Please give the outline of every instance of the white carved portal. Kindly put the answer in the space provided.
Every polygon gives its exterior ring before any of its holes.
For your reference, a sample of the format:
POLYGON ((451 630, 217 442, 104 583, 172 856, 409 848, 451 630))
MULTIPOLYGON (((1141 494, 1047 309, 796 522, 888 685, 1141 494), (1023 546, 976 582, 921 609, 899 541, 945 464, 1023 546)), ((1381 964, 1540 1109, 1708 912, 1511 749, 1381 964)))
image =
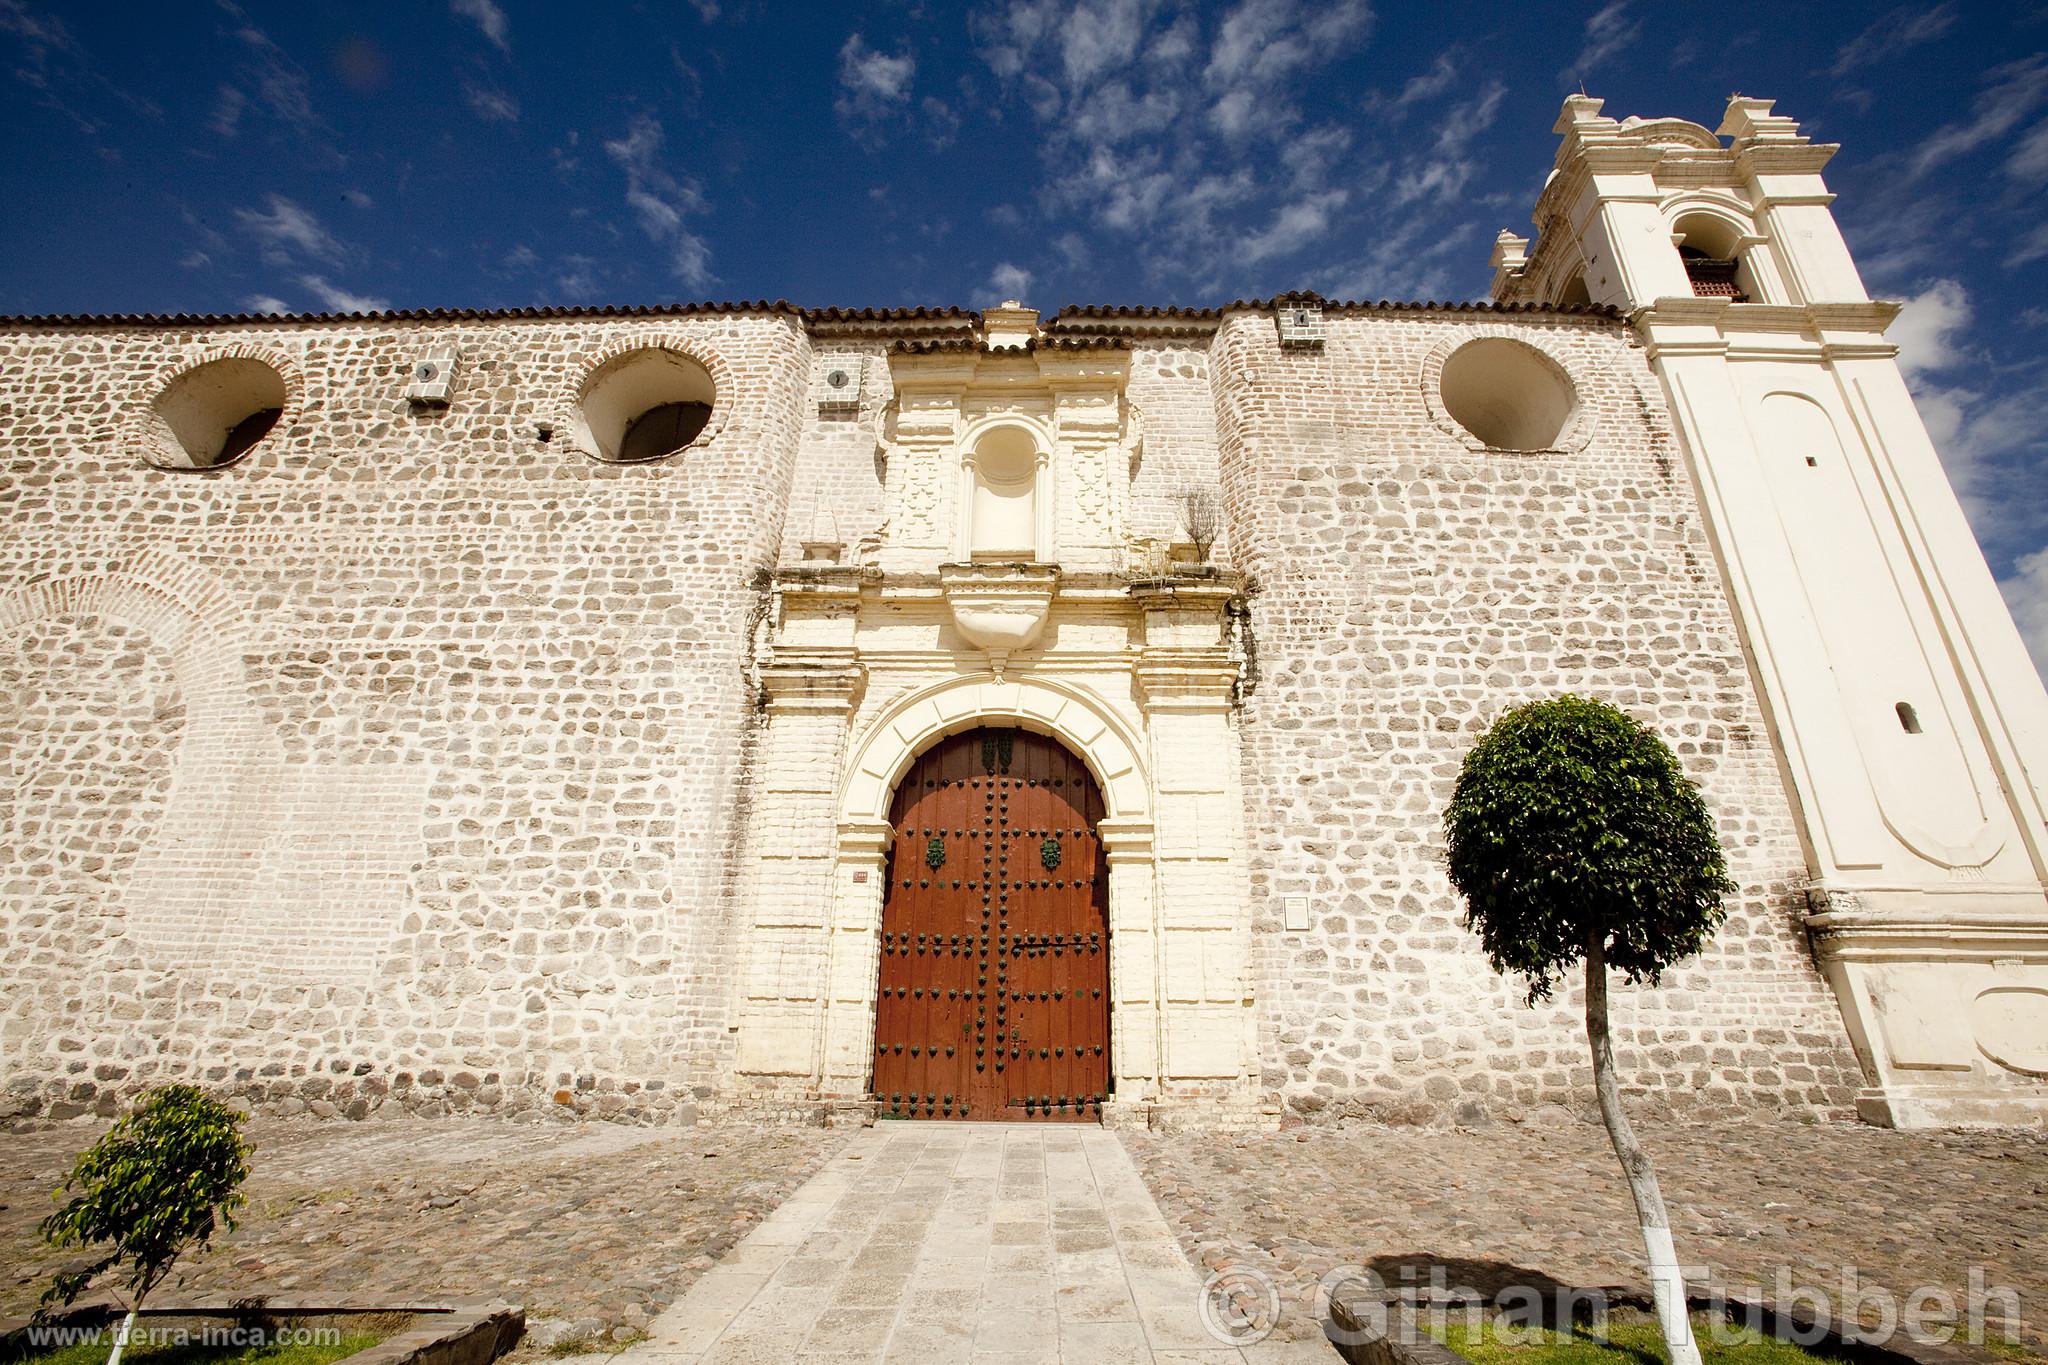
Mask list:
POLYGON ((1161 1110, 1232 1123, 1259 1122, 1249 968, 1250 932, 1229 611, 1242 592, 1235 577, 1206 567, 1163 578, 1134 576, 1122 516, 1128 501, 1127 349, 1035 343, 1031 310, 1003 308, 980 341, 892 356, 896 416, 888 435, 888 531, 872 563, 788 566, 778 576, 761 679, 766 715, 752 788, 733 1086, 741 1100, 858 1105, 868 1097, 893 786, 920 753, 947 736, 982 726, 1015 726, 1056 739, 1087 763, 1107 802, 1099 832, 1109 863, 1112 1122, 1140 1121, 1161 1110))

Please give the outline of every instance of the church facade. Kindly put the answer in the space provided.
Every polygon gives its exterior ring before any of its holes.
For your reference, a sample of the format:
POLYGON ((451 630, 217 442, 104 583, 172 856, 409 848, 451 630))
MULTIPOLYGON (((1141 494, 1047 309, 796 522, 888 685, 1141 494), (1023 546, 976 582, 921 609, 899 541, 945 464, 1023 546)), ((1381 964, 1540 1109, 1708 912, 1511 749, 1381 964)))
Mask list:
POLYGON ((1584 1102, 1590 1077, 1574 994, 1535 1007, 1487 966, 1442 868, 1440 818, 1464 751, 1506 707, 1566 690, 1612 700, 1664 736, 1706 794, 1740 888, 1710 948, 1651 987, 1616 991, 1616 1051, 1639 1103, 1681 1110, 1798 1110, 1900 1125, 2048 1122, 2048 702, 1883 339, 1897 306, 1869 300, 1833 221, 1818 147, 1762 100, 1734 99, 1721 126, 1611 118, 1573 96, 1531 240, 1502 233, 1491 305, 1344 303, 1302 293, 1214 308, 800 309, 783 303, 306 317, 23 317, 0 323, 0 775, 0 1113, 66 1115, 181 1077, 290 1113, 499 1112, 671 1122, 726 1113, 1256 1126, 1286 1119, 1471 1120, 1584 1102))

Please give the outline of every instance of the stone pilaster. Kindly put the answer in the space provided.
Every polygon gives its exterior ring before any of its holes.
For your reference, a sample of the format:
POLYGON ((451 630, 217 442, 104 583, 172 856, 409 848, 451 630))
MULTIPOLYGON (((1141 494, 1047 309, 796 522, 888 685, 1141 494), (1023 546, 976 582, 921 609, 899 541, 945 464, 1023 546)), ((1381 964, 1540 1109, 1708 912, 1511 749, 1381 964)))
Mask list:
POLYGON ((1130 592, 1144 615, 1144 646, 1134 668, 1134 687, 1146 720, 1155 785, 1156 881, 1161 1027, 1162 1097, 1240 1092, 1252 1073, 1249 966, 1249 898, 1244 879, 1244 834, 1233 702, 1239 671, 1226 643, 1224 612, 1239 590, 1234 579, 1192 577, 1136 584, 1130 592))
POLYGON ((824 1021, 831 993, 835 902, 832 879, 838 856, 834 807, 847 728, 864 676, 851 642, 858 605, 859 570, 835 568, 788 575, 776 585, 782 610, 777 643, 761 670, 766 731, 760 743, 747 852, 746 901, 750 909, 749 957, 743 978, 737 1069, 745 1076, 815 1082, 823 1070, 824 1021))

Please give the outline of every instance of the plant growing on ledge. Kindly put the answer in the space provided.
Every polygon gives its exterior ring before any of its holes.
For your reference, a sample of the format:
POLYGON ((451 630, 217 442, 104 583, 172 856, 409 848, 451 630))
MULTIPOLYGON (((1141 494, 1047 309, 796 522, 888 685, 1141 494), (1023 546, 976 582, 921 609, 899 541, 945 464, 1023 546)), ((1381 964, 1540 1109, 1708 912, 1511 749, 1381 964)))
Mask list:
POLYGON ((1221 503, 1214 488, 1206 484, 1190 483, 1181 486, 1175 493, 1175 510, 1181 529, 1193 551, 1195 565, 1206 565, 1213 545, 1221 530, 1222 518, 1221 503))
POLYGON ((1526 973, 1530 1003, 1543 999, 1574 964, 1584 961, 1586 1021, 1600 1111, 1634 1198, 1650 1266, 1654 1301, 1673 1365, 1700 1365, 1669 1225, 1655 1173, 1621 1108, 1609 1033, 1606 974, 1611 963, 1631 982, 1656 981, 1664 968, 1697 952, 1726 915, 1721 899, 1734 889, 1705 803, 1669 748, 1652 732, 1611 705, 1569 695, 1520 706, 1500 718, 1465 758, 1445 819, 1449 876, 1467 903, 1466 926, 1476 931, 1496 971, 1526 973))
POLYGON ((118 1365, 138 1312, 184 1251, 205 1245, 218 1225, 233 1229, 232 1211, 244 1201, 237 1189, 247 1174, 247 1146, 239 1130, 244 1116, 190 1085, 173 1084, 150 1091, 132 1114, 122 1119, 80 1156, 54 1198, 76 1189, 68 1204, 39 1224, 41 1235, 54 1246, 112 1244, 99 1259, 82 1268, 58 1274, 41 1302, 69 1304, 98 1275, 123 1264, 130 1305, 107 1363, 118 1365))

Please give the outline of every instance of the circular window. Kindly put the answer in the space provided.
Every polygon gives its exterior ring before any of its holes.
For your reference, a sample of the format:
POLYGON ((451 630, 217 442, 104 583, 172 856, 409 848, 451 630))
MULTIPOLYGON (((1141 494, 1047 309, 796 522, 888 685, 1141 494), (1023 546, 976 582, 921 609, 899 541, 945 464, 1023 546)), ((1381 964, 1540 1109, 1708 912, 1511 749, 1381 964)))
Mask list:
POLYGON ((272 366, 251 358, 231 358, 204 363, 175 377, 153 401, 145 456, 160 467, 193 470, 222 468, 242 458, 276 426, 288 399, 284 378, 272 366))
POLYGON ((1444 410, 1469 433, 1490 448, 1513 451, 1555 450, 1578 405, 1571 383, 1558 366, 1531 346, 1506 338, 1493 337, 1474 340, 1458 348, 1444 361, 1441 378, 1441 397, 1444 410))
POLYGON ((668 457, 700 440, 711 420, 715 399, 713 382, 707 370, 693 358, 663 347, 647 347, 618 357, 599 368, 585 384, 578 408, 578 444, 595 457, 611 463, 644 463, 668 457))

